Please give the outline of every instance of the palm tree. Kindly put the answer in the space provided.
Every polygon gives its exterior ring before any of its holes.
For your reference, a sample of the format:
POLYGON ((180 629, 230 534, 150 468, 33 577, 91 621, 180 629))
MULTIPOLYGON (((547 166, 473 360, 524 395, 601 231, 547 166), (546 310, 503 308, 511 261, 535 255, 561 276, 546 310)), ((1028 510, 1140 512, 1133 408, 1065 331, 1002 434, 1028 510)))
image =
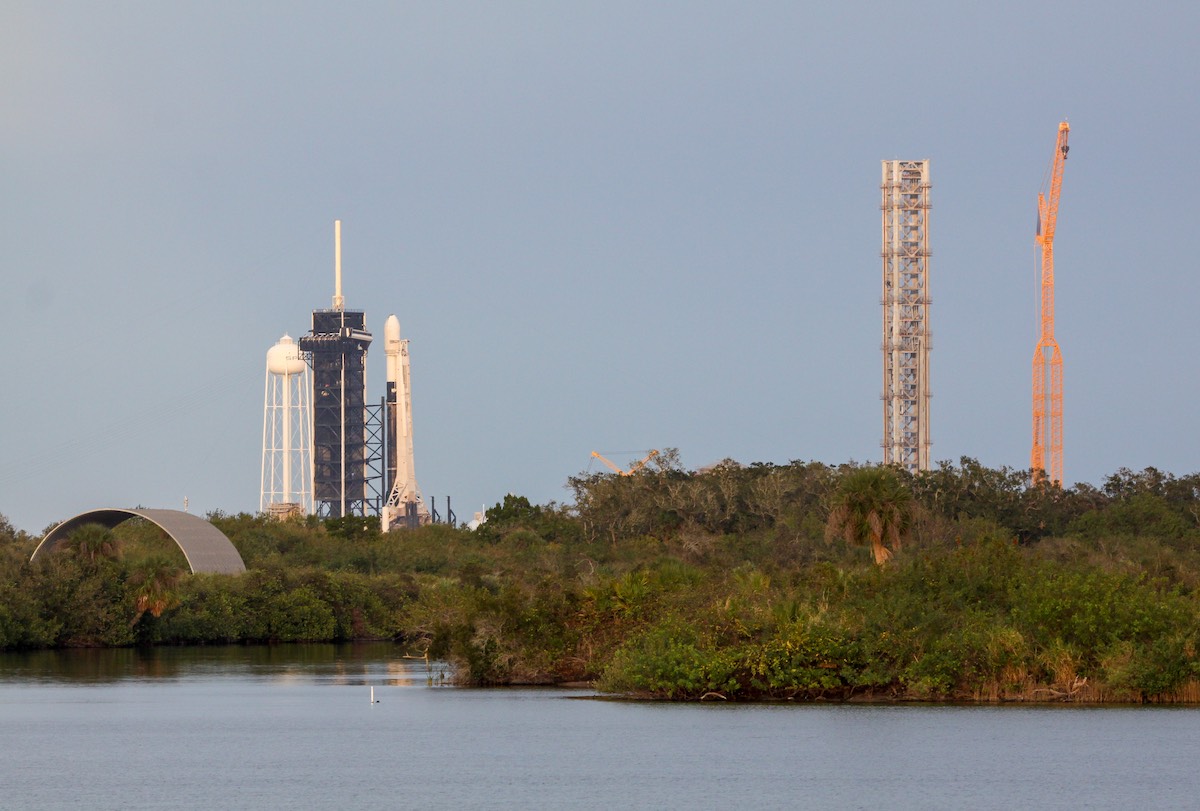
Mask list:
POLYGON ((174 590, 183 573, 174 563, 162 558, 154 557, 145 561, 131 574, 128 581, 133 587, 132 595, 134 599, 136 614, 129 625, 134 626, 147 611, 154 617, 159 617, 167 610, 178 605, 179 600, 174 590))
POLYGON ((79 559, 93 566, 103 559, 114 560, 120 556, 120 544, 110 528, 98 524, 92 523, 84 525, 73 531, 69 537, 68 546, 75 551, 79 559))
POLYGON ((912 524, 912 496, 893 469, 886 467, 869 467, 855 470, 844 477, 836 490, 826 526, 826 537, 830 539, 840 537, 855 545, 870 544, 874 560, 877 565, 885 564, 901 546, 902 541, 912 524))

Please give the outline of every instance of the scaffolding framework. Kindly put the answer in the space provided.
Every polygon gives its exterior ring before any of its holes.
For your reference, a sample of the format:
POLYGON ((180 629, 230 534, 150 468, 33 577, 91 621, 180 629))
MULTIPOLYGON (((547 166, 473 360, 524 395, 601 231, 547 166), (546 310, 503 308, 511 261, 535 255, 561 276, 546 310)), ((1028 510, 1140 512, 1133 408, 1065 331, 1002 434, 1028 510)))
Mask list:
POLYGON ((931 346, 929 280, 929 242, 930 182, 929 161, 884 160, 882 164, 882 193, 883 335, 882 343, 883 363, 883 462, 914 472, 929 469, 931 441, 929 426, 931 392, 930 388, 929 357, 931 346))

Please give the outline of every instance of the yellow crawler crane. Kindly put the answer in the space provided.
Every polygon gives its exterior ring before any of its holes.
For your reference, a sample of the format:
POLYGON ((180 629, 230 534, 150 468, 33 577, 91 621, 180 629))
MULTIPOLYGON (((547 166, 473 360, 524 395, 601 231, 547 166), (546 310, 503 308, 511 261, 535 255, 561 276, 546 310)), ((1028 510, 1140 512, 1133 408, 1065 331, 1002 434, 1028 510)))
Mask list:
POLYGON ((619 475, 626 476, 632 475, 640 470, 652 459, 659 454, 659 450, 650 450, 647 456, 631 465, 628 470, 623 469, 596 451, 591 452, 591 456, 599 460, 614 472, 619 475))
POLYGON ((1033 358, 1032 446, 1030 467, 1035 480, 1042 480, 1048 474, 1051 481, 1061 485, 1063 478, 1063 381, 1062 358, 1055 336, 1055 307, 1053 245, 1065 161, 1067 157, 1069 126, 1065 120, 1059 124, 1056 147, 1051 169, 1048 195, 1038 192, 1038 223, 1036 241, 1041 247, 1041 333, 1033 358), (1049 380, 1049 389, 1047 393, 1047 376, 1049 380))

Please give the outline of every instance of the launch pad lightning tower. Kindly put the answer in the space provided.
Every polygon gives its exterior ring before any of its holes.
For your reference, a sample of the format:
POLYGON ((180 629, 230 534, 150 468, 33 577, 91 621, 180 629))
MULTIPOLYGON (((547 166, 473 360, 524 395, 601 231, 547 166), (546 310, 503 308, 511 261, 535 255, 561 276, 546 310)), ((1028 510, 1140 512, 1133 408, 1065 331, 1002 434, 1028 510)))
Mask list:
POLYGON ((313 391, 312 405, 313 413, 312 457, 313 471, 313 502, 315 514, 326 517, 367 514, 369 492, 368 449, 365 369, 367 352, 373 336, 365 327, 365 314, 361 311, 345 310, 342 292, 341 248, 341 222, 335 221, 335 289, 331 309, 313 311, 311 332, 299 340, 299 348, 307 354, 312 371, 313 391))
POLYGON ((931 440, 929 427, 930 391, 929 358, 931 343, 928 265, 930 256, 929 241, 930 182, 929 161, 883 160, 882 165, 882 191, 883 329, 882 345, 883 359, 883 463, 898 465, 912 472, 929 469, 931 440))

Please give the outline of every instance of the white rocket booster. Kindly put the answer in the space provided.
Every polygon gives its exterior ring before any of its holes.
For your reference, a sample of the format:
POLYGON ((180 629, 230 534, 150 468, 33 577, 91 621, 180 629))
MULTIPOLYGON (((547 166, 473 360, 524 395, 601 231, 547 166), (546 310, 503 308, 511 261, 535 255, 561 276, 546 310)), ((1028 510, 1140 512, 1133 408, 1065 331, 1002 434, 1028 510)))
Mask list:
POLYGON ((392 486, 384 509, 383 528, 386 532, 392 523, 408 516, 409 504, 415 504, 418 522, 424 524, 430 521, 429 513, 422 500, 416 483, 413 444, 412 405, 408 341, 401 339, 398 318, 393 314, 386 319, 384 330, 384 340, 387 369, 386 375, 390 454, 389 465, 392 469, 392 486))
POLYGON ((394 455, 391 461, 394 468, 393 489, 398 494, 398 502, 402 504, 415 498, 415 482, 412 475, 414 467, 411 416, 411 389, 409 377, 409 366, 406 342, 401 340, 398 317, 393 314, 387 318, 384 329, 384 337, 387 372, 388 407, 392 411, 393 441, 394 455))

